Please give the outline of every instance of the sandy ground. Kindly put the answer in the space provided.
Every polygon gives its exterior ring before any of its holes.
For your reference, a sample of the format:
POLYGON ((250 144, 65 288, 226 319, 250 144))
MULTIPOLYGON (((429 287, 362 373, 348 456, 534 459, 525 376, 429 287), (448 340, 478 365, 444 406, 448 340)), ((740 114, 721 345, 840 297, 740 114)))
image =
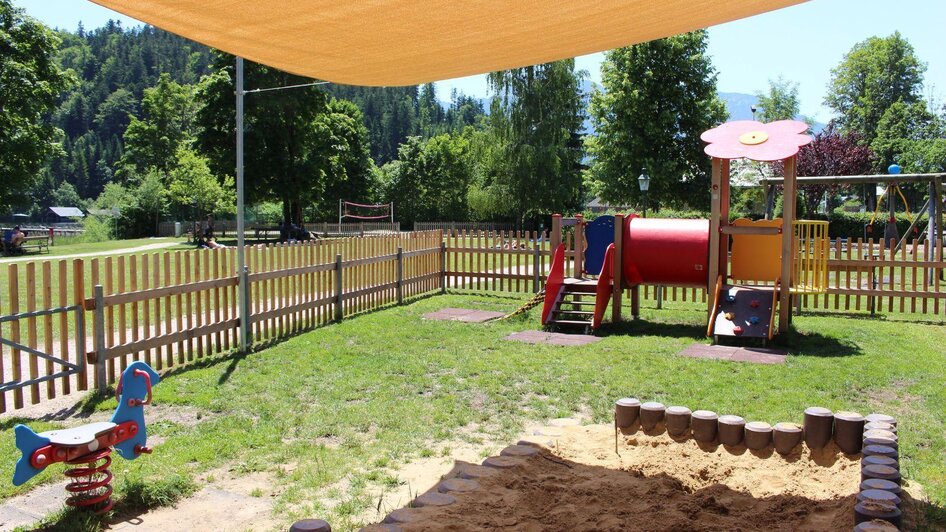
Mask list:
MULTIPOLYGON (((448 506, 409 509, 413 521, 399 525, 403 531, 456 530, 703 530, 850 530, 853 526, 853 506, 859 483, 859 457, 845 456, 832 445, 815 453, 802 446, 786 457, 770 451, 761 452, 747 451, 744 447, 702 446, 692 439, 678 443, 664 434, 651 436, 640 433, 621 435, 616 455, 613 429, 609 424, 543 429, 529 440, 541 445, 542 451, 517 466, 478 480, 479 488, 467 493, 450 492, 458 501, 448 506)), ((460 463, 448 476, 465 467, 460 463)))

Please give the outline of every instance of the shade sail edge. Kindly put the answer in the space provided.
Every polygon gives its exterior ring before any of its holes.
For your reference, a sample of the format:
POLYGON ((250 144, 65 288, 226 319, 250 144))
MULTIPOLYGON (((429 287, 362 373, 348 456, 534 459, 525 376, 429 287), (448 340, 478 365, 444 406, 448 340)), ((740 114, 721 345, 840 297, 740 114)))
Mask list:
POLYGON ((482 0, 459 2, 451 0, 321 0, 317 2, 298 0, 270 0, 266 3, 230 0, 90 0, 94 3, 197 42, 289 73, 350 85, 377 86, 412 85, 559 60, 616 48, 703 28, 798 4, 807 0, 600 0, 581 2, 558 0, 510 2, 502 0, 482 0))

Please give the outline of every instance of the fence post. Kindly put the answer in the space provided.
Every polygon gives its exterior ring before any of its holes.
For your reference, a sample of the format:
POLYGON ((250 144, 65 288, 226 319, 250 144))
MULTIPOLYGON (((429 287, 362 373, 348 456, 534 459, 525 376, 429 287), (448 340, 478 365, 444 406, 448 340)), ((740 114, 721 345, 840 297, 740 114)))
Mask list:
POLYGON ((446 243, 441 239, 440 247, 440 251, 441 289, 441 294, 445 294, 447 289, 446 250, 446 243))
POLYGON ((562 214, 552 214, 552 224, 550 238, 550 245, 549 256, 552 256, 557 248, 562 242, 562 214))
POLYGON ((342 257, 341 253, 336 255, 335 270, 335 300, 336 304, 335 309, 335 321, 340 322, 342 321, 344 313, 343 302, 343 272, 342 257))
POLYGON ((541 249, 540 248, 541 244, 537 238, 533 245, 533 292, 537 294, 540 290, 541 249))
POLYGON ((397 248, 396 279, 396 290, 397 304, 400 305, 403 303, 403 250, 402 246, 397 248))
POLYGON ((656 297, 656 309, 662 309, 663 297, 663 293, 664 291, 663 286, 658 284, 659 285, 655 285, 656 297))
POLYGON ((99 284, 94 286, 94 338, 95 360, 95 370, 94 377, 96 389, 99 393, 104 393, 107 386, 105 336, 105 318, 104 291, 103 286, 99 284))

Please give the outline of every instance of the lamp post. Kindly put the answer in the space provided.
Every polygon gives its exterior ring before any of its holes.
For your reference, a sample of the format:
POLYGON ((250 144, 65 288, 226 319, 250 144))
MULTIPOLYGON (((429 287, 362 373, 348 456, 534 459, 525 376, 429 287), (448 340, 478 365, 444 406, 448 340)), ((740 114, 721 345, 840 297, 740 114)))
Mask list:
POLYGON ((649 189, 650 181, 651 179, 645 168, 642 168, 641 174, 638 178, 639 187, 643 197, 643 212, 645 218, 647 215, 647 193, 649 189))

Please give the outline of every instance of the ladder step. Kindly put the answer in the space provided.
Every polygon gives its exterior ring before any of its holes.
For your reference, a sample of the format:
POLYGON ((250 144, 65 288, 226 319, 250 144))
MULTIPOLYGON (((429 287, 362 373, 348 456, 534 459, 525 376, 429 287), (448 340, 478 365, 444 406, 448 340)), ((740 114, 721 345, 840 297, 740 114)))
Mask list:
POLYGON ((559 325, 568 325, 587 326, 591 324, 591 321, 566 320, 561 320, 555 319, 557 320, 549 320, 553 323, 559 325))
POLYGON ((597 304, 593 301, 569 301, 561 300, 561 304, 565 305, 584 306, 594 306, 597 304))
POLYGON ((552 312, 559 314, 579 315, 586 316, 593 316, 594 314, 593 312, 576 310, 569 310, 557 309, 552 312))

